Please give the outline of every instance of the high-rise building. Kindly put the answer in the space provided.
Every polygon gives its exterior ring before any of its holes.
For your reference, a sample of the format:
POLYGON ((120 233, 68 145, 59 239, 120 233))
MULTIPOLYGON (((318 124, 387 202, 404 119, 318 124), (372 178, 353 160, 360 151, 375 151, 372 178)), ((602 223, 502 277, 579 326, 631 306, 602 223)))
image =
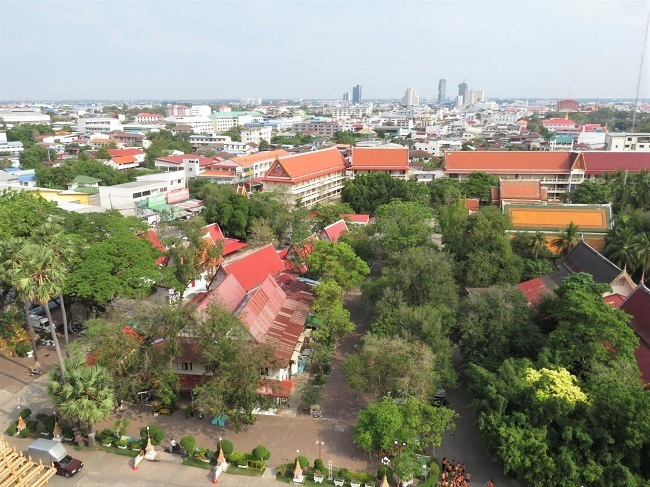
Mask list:
POLYGON ((464 81, 458 85, 458 96, 462 97, 464 102, 467 103, 468 97, 467 98, 468 92, 468 84, 464 81))
POLYGON ((419 97, 416 93, 416 90, 413 88, 407 88, 404 96, 402 99, 402 104, 408 106, 415 106, 419 105, 419 97))
POLYGON ((446 100, 446 79, 440 79, 438 85, 438 97, 437 101, 440 103, 446 100))
POLYGON ((350 102, 350 92, 344 92, 342 97, 343 101, 348 102, 350 102))
POLYGON ((352 102, 355 104, 361 104, 362 102, 362 89, 361 85, 357 85, 353 87, 352 96, 352 102))

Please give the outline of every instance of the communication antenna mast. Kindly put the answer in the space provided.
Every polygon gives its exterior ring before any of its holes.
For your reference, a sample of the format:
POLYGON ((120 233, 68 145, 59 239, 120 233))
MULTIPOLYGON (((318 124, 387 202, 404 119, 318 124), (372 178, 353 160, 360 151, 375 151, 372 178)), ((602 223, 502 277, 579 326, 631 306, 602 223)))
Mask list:
POLYGON ((648 34, 649 29, 650 25, 650 11, 649 11, 646 23, 646 25, 643 37, 641 59, 640 58, 639 72, 637 80, 637 84, 635 100, 632 123, 632 133, 635 129, 637 110, 639 99, 639 95, 643 70, 642 69, 644 60, 648 34))

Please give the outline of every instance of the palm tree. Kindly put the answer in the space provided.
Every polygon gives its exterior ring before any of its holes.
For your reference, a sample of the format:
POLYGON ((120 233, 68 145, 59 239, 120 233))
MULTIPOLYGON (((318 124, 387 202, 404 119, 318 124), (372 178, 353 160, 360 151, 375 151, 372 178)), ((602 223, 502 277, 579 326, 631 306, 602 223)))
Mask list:
POLYGON ((635 208, 647 209, 650 205, 650 172, 644 169, 639 172, 635 177, 634 181, 635 193, 635 208))
POLYGON ((50 325, 50 330, 61 372, 62 379, 65 384, 65 370, 60 347, 49 307, 51 297, 60 293, 63 285, 64 271, 56 259, 54 252, 45 246, 34 243, 26 243, 18 253, 17 264, 10 270, 11 280, 18 292, 38 304, 43 305, 50 325))
MULTIPOLYGON (((74 244, 70 236, 64 234, 61 226, 55 223, 47 222, 36 229, 33 235, 33 238, 50 248, 54 253, 60 264, 64 267, 65 271, 69 270, 75 251, 74 244)), ((64 339, 66 350, 66 356, 68 356, 67 349, 69 341, 67 316, 62 289, 59 293, 59 301, 61 306, 63 321, 64 339)))
POLYGON ((643 283, 646 273, 650 267, 650 234, 646 233, 640 233, 635 238, 632 247, 638 263, 642 270, 641 283, 643 283))
POLYGON ((559 237, 552 240, 551 244, 558 249, 559 254, 565 255, 571 251, 580 241, 579 227, 572 222, 570 222, 568 226, 561 233, 560 231, 559 237))
POLYGON ((607 244, 604 250, 604 254, 613 262, 625 270, 629 269, 630 273, 634 273, 638 266, 637 257, 634 247, 635 241, 635 235, 631 228, 622 225, 616 227, 614 231, 607 237, 607 244))
POLYGON ((91 432, 94 425, 106 418, 112 412, 114 405, 114 395, 111 387, 111 378, 107 368, 100 366, 88 366, 83 359, 72 360, 67 358, 64 363, 64 375, 57 369, 52 369, 46 388, 46 393, 60 413, 61 417, 73 421, 86 422, 91 432), (67 385, 62 382, 63 378, 67 378, 67 385))
POLYGON ((530 249, 536 259, 538 258, 538 254, 543 251, 547 249, 546 244, 546 239, 545 235, 541 232, 536 232, 531 239, 530 245, 531 245, 530 249))
POLYGON ((30 314, 31 296, 17 288, 14 284, 14 270, 24 265, 23 261, 24 257, 20 252, 23 248, 25 244, 24 239, 13 237, 0 242, 0 272, 3 280, 9 283, 17 290, 19 297, 23 302, 27 328, 29 332, 35 365, 38 361, 35 332, 30 322, 30 314))

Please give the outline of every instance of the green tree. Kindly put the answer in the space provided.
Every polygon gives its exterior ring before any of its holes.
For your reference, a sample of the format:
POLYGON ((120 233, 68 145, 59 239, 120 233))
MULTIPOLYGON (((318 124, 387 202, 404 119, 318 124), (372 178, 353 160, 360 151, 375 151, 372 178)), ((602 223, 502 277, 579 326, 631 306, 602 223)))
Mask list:
POLYGON ((574 190, 569 193, 568 197, 571 203, 578 204, 606 204, 611 202, 613 197, 611 186, 598 181, 587 180, 582 183, 574 190))
POLYGON ((29 237, 32 233, 34 228, 39 226, 50 219, 57 211, 57 204, 46 200, 36 192, 24 191, 5 190, 0 193, 0 239, 5 239, 13 236, 18 237, 29 237))
POLYGON ((251 420, 253 408, 269 406, 269 400, 258 392, 259 386, 260 371, 267 367, 273 366, 273 348, 267 344, 253 342, 250 334, 240 320, 225 309, 214 306, 209 309, 206 320, 197 326, 198 343, 207 373, 211 374, 203 384, 197 388, 197 405, 208 415, 226 414, 237 431, 251 420))
POLYGON ((632 251, 636 262, 641 269, 641 282, 644 282, 645 275, 650 267, 650 233, 641 233, 634 237, 632 245, 632 251))
POLYGON ((335 342, 343 339, 347 333, 354 331, 355 327, 354 323, 350 319, 350 313, 343 306, 342 300, 343 296, 343 288, 334 281, 323 281, 314 287, 314 291, 316 295, 312 308, 313 312, 319 323, 319 327, 314 334, 317 339, 323 342, 329 347, 333 346, 335 342))
POLYGON ((416 398, 410 397, 405 400, 403 404, 399 404, 393 399, 387 397, 380 401, 370 403, 367 408, 359 412, 356 426, 355 443, 366 451, 394 452, 394 442, 396 438, 406 442, 406 449, 399 455, 404 455, 418 447, 423 450, 441 445, 443 432, 452 431, 455 427, 454 421, 457 417, 454 411, 448 408, 439 408, 431 406, 416 398))
POLYGON ((389 203, 381 206, 377 209, 376 224, 377 231, 380 235, 381 246, 384 251, 390 253, 404 250, 411 247, 430 246, 434 245, 431 239, 432 228, 431 223, 432 214, 429 208, 419 203, 394 200, 389 203))
POLYGON ((344 290, 348 290, 359 285, 370 271, 369 267, 362 259, 357 256, 349 245, 343 242, 329 242, 322 240, 318 240, 312 246, 312 251, 306 256, 306 262, 310 276, 318 280, 329 280, 333 281, 344 290))
POLYGON ((416 340, 409 340, 398 337, 379 337, 368 333, 363 340, 363 345, 357 354, 351 355, 343 365, 343 369, 353 390, 378 399, 388 396, 395 398, 411 396, 426 401, 432 397, 434 392, 441 383, 441 378, 436 368, 437 362, 431 349, 423 343, 416 340))
POLYGON ((476 363, 489 370, 497 369, 504 359, 510 357, 535 359, 547 341, 534 322, 532 312, 521 292, 515 288, 491 287, 479 292, 474 292, 461 301, 457 314, 458 318, 457 327, 454 334, 460 345, 460 350, 464 361, 476 363))
POLYGON ((485 202, 490 200, 490 194, 491 188, 499 185, 498 177, 484 172, 472 172, 462 184, 465 196, 472 198, 478 198, 480 201, 485 202))
POLYGON ((436 207, 447 206, 458 200, 462 199, 464 187, 460 180, 453 178, 446 177, 433 179, 429 184, 430 199, 433 206, 436 207))
POLYGON ((617 265, 633 274, 638 266, 638 255, 635 251, 635 232, 630 226, 623 224, 615 226, 613 230, 609 232, 606 238, 606 246, 603 253, 608 258, 617 265))
POLYGON ((318 204, 313 208, 314 220, 317 224, 317 230, 320 231, 327 226, 341 219, 341 215, 346 214, 353 214, 354 212, 350 205, 346 203, 329 203, 327 204, 318 204))
POLYGON ((73 360, 65 359, 65 372, 54 369, 50 374, 46 389, 46 395, 50 398, 61 417, 68 420, 86 423, 91 431, 94 425, 108 417, 114 408, 114 399, 111 387, 110 375, 105 367, 97 366, 87 366, 83 359, 73 360))
POLYGON ((269 146, 270 146, 269 142, 265 139, 261 139, 263 140, 260 140, 260 143, 258 147, 259 151, 264 151, 269 150, 269 146))

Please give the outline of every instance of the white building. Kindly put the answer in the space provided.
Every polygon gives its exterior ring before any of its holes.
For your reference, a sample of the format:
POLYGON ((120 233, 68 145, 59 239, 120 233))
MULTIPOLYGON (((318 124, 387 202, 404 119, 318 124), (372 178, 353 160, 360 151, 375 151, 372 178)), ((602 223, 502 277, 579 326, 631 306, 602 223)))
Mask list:
POLYGON ((583 144, 587 145, 591 149, 604 149, 606 142, 606 137, 607 135, 605 131, 588 131, 582 130, 579 135, 577 139, 577 144, 583 144))
POLYGON ((190 115, 193 116, 208 117, 211 113, 211 107, 208 105, 192 105, 190 111, 190 115))
POLYGON ((123 127, 120 121, 115 118, 104 117, 100 118, 80 118, 77 123, 77 130, 82 133, 97 133, 108 134, 109 132, 117 130, 122 132, 123 127))
POLYGON ((605 141, 605 149, 609 151, 639 151, 646 152, 650 151, 650 133, 607 133, 605 141))
POLYGON ((173 122, 177 125, 186 125, 190 127, 194 133, 203 134, 209 134, 214 132, 213 127, 213 123, 211 119, 207 117, 197 116, 189 116, 187 117, 173 117, 173 122))
POLYGON ((138 181, 110 186, 99 186, 99 205, 104 208, 111 209, 116 209, 126 216, 132 216, 136 215, 136 204, 142 201, 151 198, 152 203, 160 199, 164 201, 169 188, 169 182, 158 180, 156 181, 138 181))
POLYGON ((45 124, 49 125, 51 121, 50 116, 39 111, 22 108, 10 108, 1 110, 0 111, 0 117, 4 122, 6 124, 12 126, 26 124, 45 124))
POLYGON ((402 104, 410 107, 411 106, 418 106, 419 104, 419 97, 416 92, 417 91, 413 88, 407 88, 404 96, 402 99, 402 104))
POLYGON ((238 111, 222 112, 212 113, 209 117, 213 123, 213 129, 209 132, 222 132, 227 131, 236 126, 242 126, 248 123, 258 123, 263 121, 264 117, 262 113, 251 111, 238 111))
POLYGON ((356 118, 364 118, 372 115, 373 103, 349 106, 331 107, 326 107, 322 110, 324 115, 328 115, 335 119, 356 118))
POLYGON ((262 140, 266 140, 269 144, 271 142, 272 132, 272 128, 270 125, 258 124, 246 124, 241 131, 241 138, 243 143, 254 143, 259 145, 262 140))
POLYGON ((231 137, 224 135, 218 135, 214 133, 209 134, 200 134, 190 135, 189 140, 190 144, 194 147, 200 147, 207 146, 212 144, 221 143, 227 143, 231 142, 231 137))
POLYGON ((146 112, 142 112, 135 116, 135 122, 142 123, 157 123, 163 121, 163 116, 159 114, 155 114, 146 112))

